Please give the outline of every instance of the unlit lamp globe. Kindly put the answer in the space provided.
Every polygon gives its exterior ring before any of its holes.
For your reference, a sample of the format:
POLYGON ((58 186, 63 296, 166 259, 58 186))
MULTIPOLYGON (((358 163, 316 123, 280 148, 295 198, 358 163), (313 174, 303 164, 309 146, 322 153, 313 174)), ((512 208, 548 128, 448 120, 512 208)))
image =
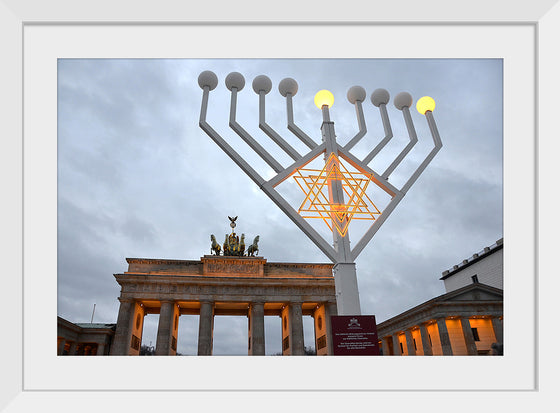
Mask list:
POLYGON ((348 90, 347 94, 347 98, 351 104, 355 104, 357 102, 362 102, 365 100, 366 96, 366 92, 364 88, 360 86, 353 86, 348 90))
POLYGON ((240 92, 243 88, 245 84, 245 80, 242 74, 238 72, 233 72, 229 74, 228 74, 225 80, 226 87, 231 91, 234 88, 238 89, 236 90, 240 92))
POLYGON ((382 104, 386 105, 389 101, 390 100, 390 96, 389 92, 385 89, 381 88, 375 89, 371 96, 371 100, 374 106, 378 107, 382 104))
POLYGON ((428 96, 424 96, 417 101, 416 107, 419 113, 424 115, 428 111, 432 112, 435 108, 435 103, 434 99, 428 96))
POLYGON ((395 107, 400 110, 401 110, 405 107, 410 108, 408 107, 412 106, 413 100, 411 95, 407 92, 401 92, 395 96, 394 103, 395 107))
POLYGON ((198 80, 198 84, 203 90, 205 86, 209 86, 209 90, 213 90, 217 85, 218 83, 218 79, 215 73, 211 71, 204 71, 199 75, 198 80))
POLYGON ((320 109, 325 105, 330 108, 333 105, 334 101, 334 97, 332 93, 330 91, 326 90, 320 90, 320 91, 316 93, 314 100, 315 105, 320 109))
POLYGON ((288 93, 292 96, 295 96, 298 90, 298 85, 296 81, 294 79, 290 78, 286 78, 282 80, 281 80, 278 87, 280 94, 284 97, 286 97, 288 93))
POLYGON ((271 79, 264 75, 260 75, 254 78, 252 85, 253 89, 258 95, 262 90, 265 94, 268 94, 272 88, 272 84, 271 79))

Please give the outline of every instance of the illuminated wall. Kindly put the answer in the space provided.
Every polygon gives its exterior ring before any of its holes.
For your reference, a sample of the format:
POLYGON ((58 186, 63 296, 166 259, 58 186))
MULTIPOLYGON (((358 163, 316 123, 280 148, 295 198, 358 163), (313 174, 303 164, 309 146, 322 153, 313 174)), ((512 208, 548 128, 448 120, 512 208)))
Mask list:
POLYGON ((431 341, 433 355, 443 355, 443 353, 439 337, 439 331, 436 323, 434 322, 425 326, 429 335, 429 341, 431 341))
POLYGON ((137 302, 135 304, 134 315, 132 321, 132 334, 129 351, 129 355, 139 355, 141 346, 143 327, 145 312, 143 306, 137 302))
POLYGON ((497 341, 495 335, 492 325, 491 320, 486 318, 473 318, 469 320, 471 328, 475 328, 478 335, 479 341, 475 341, 476 347, 479 352, 491 352, 491 344, 497 341))
POLYGON ((453 353, 453 355, 468 355, 468 353, 466 345, 462 327, 460 319, 447 319, 446 324, 447 328, 453 353))
POLYGON ((424 355, 420 330, 419 328, 414 328, 411 332, 412 337, 416 346, 416 355, 424 355))
POLYGON ((403 333, 402 333, 398 335, 398 339, 400 344, 400 353, 403 355, 408 355, 408 351, 405 334, 403 333))
POLYGON ((322 305, 314 311, 314 318, 316 353, 318 355, 328 355, 327 331, 327 327, 325 306, 322 305))

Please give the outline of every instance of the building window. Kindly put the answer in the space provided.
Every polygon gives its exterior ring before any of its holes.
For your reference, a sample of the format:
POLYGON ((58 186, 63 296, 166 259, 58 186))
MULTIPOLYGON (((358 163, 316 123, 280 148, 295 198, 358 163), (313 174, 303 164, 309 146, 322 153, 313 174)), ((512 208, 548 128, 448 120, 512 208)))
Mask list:
POLYGON ((401 354, 405 354, 404 353, 402 342, 399 342, 401 354))
POLYGON ((434 345, 432 343, 432 342, 430 334, 428 332, 428 337, 430 346, 434 345))
POLYGON ((471 328, 474 339, 474 341, 480 341, 480 340, 477 328, 471 328))
POLYGON ((472 281, 472 283, 479 283, 478 277, 476 273, 475 275, 474 275, 471 277, 472 281))
POLYGON ((415 338, 413 338, 414 349, 417 351, 417 346, 415 338))

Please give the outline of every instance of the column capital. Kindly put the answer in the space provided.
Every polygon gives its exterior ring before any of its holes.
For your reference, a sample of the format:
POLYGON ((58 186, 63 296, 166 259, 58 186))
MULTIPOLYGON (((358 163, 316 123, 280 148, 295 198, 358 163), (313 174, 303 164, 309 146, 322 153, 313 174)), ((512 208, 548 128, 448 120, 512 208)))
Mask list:
POLYGON ((136 300, 132 298, 128 298, 118 297, 119 302, 124 303, 132 303, 136 302, 136 300))

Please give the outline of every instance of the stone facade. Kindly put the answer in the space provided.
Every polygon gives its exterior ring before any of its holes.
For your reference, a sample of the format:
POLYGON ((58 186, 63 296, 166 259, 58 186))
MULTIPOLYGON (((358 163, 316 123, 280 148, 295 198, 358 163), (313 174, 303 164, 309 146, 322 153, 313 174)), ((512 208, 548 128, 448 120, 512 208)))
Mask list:
POLYGON ((336 315, 336 300, 332 264, 292 263, 268 263, 263 257, 236 257, 207 255, 197 261, 127 258, 128 271, 114 276, 121 287, 119 312, 111 355, 137 355, 142 335, 143 317, 147 314, 160 314, 156 346, 156 355, 175 355, 177 347, 177 331, 180 315, 187 314, 199 315, 199 332, 198 355, 212 355, 214 315, 244 315, 248 317, 248 355, 265 355, 264 316, 282 316, 283 355, 304 355, 302 315, 312 315, 315 319, 316 348, 321 355, 332 354, 330 339, 330 315, 336 315))
POLYGON ((57 317, 57 355, 108 355, 111 347, 115 330, 115 324, 89 323, 72 323, 60 317, 57 317))

